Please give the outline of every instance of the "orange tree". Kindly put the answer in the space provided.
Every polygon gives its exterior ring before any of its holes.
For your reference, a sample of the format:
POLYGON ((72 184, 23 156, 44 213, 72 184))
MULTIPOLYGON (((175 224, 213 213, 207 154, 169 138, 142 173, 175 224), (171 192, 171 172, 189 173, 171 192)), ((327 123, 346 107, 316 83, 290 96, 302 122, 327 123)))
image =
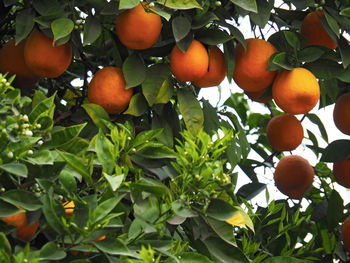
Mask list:
MULTIPOLYGON (((278 1, 256 0, 109 0, 64 1, 60 0, 0 0, 0 262, 68 262, 77 263, 100 262, 262 262, 266 263, 285 262, 349 262, 349 205, 336 189, 349 186, 350 176, 349 166, 350 141, 329 138, 316 110, 336 104, 335 124, 346 134, 346 127, 350 127, 349 108, 340 97, 350 91, 350 51, 348 42, 350 26, 350 2, 346 0, 284 0, 278 1), (302 145, 312 150, 317 161, 311 165, 307 158, 274 149, 269 141, 297 144, 294 131, 283 124, 268 138, 266 132, 269 121, 274 117, 283 114, 294 115, 295 127, 307 119, 316 125, 303 134, 302 145), (201 89, 220 84, 225 77, 231 85, 237 84, 242 90, 234 93, 221 105, 214 106, 198 95, 201 89), (264 182, 265 176, 286 195, 284 199, 271 198, 264 182), (247 106, 250 99, 264 103, 270 114, 255 112, 247 106), (264 191, 266 195, 267 206, 251 200, 264 191), (249 28, 255 37, 246 40, 241 31, 249 28), (246 177, 251 181, 237 188, 246 177), (328 146, 321 148, 319 140, 328 146)), ((211 87, 213 94, 221 90, 211 87)))

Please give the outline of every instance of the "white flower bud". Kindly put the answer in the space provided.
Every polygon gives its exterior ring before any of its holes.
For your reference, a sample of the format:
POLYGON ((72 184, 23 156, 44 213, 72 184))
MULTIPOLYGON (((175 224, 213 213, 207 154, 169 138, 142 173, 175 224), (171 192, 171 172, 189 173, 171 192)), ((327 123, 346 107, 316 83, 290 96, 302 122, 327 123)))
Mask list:
POLYGON ((28 122, 29 120, 28 116, 27 115, 23 115, 23 119, 22 117, 23 121, 28 122))
POLYGON ((25 133, 26 136, 31 136, 29 137, 33 136, 33 132, 31 130, 27 130, 25 133))
POLYGON ((42 140, 40 140, 36 143, 40 146, 44 143, 42 140))
POLYGON ((33 150, 30 150, 26 153, 29 155, 33 155, 34 154, 33 150))
POLYGON ((12 159, 14 156, 13 152, 8 152, 7 157, 12 159))

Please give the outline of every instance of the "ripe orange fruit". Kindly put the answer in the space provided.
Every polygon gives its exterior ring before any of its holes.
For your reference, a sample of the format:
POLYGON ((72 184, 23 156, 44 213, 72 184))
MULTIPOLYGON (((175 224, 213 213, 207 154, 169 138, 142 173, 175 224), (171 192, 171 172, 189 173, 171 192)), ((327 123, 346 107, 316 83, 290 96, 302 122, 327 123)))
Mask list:
POLYGON ((344 223, 342 227, 342 238, 344 245, 345 249, 350 252, 350 217, 348 217, 344 222, 344 223))
POLYGON ((293 150, 299 146, 303 140, 304 134, 303 128, 301 123, 294 115, 288 114, 284 114, 282 115, 278 115, 273 117, 268 123, 266 132, 268 141, 271 143, 272 148, 280 152, 293 150))
POLYGON ((199 79, 192 82, 197 86, 202 88, 209 87, 217 86, 223 81, 227 74, 225 61, 223 52, 216 46, 212 46, 210 47, 209 64, 209 68, 205 74, 199 79))
POLYGON ((53 39, 45 35, 38 30, 34 30, 29 36, 26 42, 24 49, 24 56, 25 62, 30 69, 37 75, 41 77, 55 78, 63 74, 70 64, 72 59, 72 46, 68 43, 58 46, 53 46, 53 39))
POLYGON ((180 81, 190 81, 194 82, 194 81, 198 80, 205 75, 208 70, 209 62, 209 58, 208 53, 205 47, 197 40, 193 40, 188 50, 184 53, 175 45, 171 52, 170 59, 170 64, 171 70, 174 76, 180 81))
POLYGON ((292 155, 288 156, 285 156, 281 158, 276 167, 274 174, 274 178, 275 184, 280 191, 291 198, 301 198, 306 191, 313 182, 314 175, 314 171, 312 167, 307 160, 300 156, 296 155, 292 155))
POLYGON ((272 100, 272 96, 267 96, 269 97, 262 98, 262 96, 265 92, 265 89, 262 90, 253 92, 249 92, 245 91, 244 93, 252 100, 256 102, 265 103, 267 103, 271 101, 272 100))
POLYGON ((350 135, 350 93, 346 93, 338 97, 338 98, 335 103, 333 113, 333 119, 336 126, 341 132, 345 134, 350 135))
POLYGON ((316 11, 308 14, 304 19, 302 23, 301 29, 301 33, 307 40, 307 44, 306 42, 305 46, 315 45, 319 45, 327 47, 331 49, 336 49, 337 47, 337 43, 332 39, 324 28, 321 21, 323 19, 325 19, 325 14, 321 11, 316 11))
POLYGON ((19 212, 19 213, 9 216, 2 218, 2 222, 3 221, 9 225, 18 227, 17 228, 17 237, 25 241, 29 241, 31 238, 36 232, 38 228, 39 222, 40 221, 37 221, 30 225, 27 225, 26 212, 19 212))
POLYGON ((350 188, 350 156, 344 160, 340 161, 333 164, 333 174, 337 183, 347 188, 350 188))
POLYGON ((16 83, 23 87, 28 86, 35 84, 40 78, 40 77, 36 75, 29 69, 25 63, 24 58, 24 53, 25 39, 16 45, 15 44, 15 39, 11 39, 3 47, 0 52, 0 72, 5 74, 7 71, 9 76, 16 75, 15 82, 16 83))
POLYGON ((315 107, 320 97, 320 88, 317 80, 315 76, 308 70, 304 68, 294 68, 292 71, 284 70, 278 74, 273 84, 272 89, 272 94, 273 98, 278 106, 284 111, 288 113, 295 114, 305 114, 315 107))
POLYGON ((266 70, 270 56, 277 51, 271 43, 261 39, 250 38, 252 39, 246 39, 247 48, 246 52, 244 48, 240 43, 235 50, 235 68, 233 78, 236 83, 239 87, 245 91, 252 92, 259 91, 268 88, 272 83, 275 77, 276 71, 270 71, 266 70))
POLYGON ((148 8, 148 5, 139 3, 137 6, 122 13, 117 17, 116 24, 116 28, 118 36, 121 42, 126 46, 132 49, 140 50, 149 48, 154 45, 157 41, 160 35, 162 26, 162 22, 160 16, 154 13, 149 12, 144 10, 148 8))
POLYGON ((73 215, 74 210, 75 206, 74 201, 66 201, 68 202, 64 202, 63 205, 65 209, 66 217, 69 218, 73 215))
POLYGON ((91 81, 88 87, 88 98, 91 103, 97 104, 101 106, 110 114, 121 113, 128 105, 131 99, 133 93, 132 89, 126 89, 126 84, 122 70, 118 68, 114 67, 104 67, 96 72, 91 81))

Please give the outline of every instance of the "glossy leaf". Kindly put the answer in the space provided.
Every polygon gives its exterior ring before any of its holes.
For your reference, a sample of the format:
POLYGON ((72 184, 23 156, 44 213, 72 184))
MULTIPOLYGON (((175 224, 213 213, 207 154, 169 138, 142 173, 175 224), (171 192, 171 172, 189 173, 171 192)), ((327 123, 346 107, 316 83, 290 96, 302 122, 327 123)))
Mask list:
POLYGON ((135 116, 140 116, 146 112, 147 108, 147 101, 144 96, 140 93, 136 93, 138 94, 133 95, 131 99, 128 107, 124 114, 127 114, 135 116))
POLYGON ((106 120, 109 121, 110 119, 108 113, 100 106, 96 104, 86 103, 82 105, 82 106, 90 117, 94 123, 97 127, 103 129, 105 132, 106 128, 102 120, 106 120))
POLYGON ((34 21, 33 20, 35 16, 31 9, 25 9, 17 13, 16 18, 16 24, 15 22, 16 28, 16 36, 15 34, 16 44, 17 44, 27 37, 32 30, 34 25, 34 21))
POLYGON ((24 211, 21 209, 19 209, 15 206, 11 204, 0 199, 0 218, 13 215, 24 211))
POLYGON ((67 127, 62 127, 56 131, 52 132, 51 137, 52 135, 51 140, 44 144, 43 147, 57 147, 66 143, 72 140, 79 135, 86 125, 88 123, 81 123, 83 124, 74 125, 67 127))
POLYGON ((254 13, 256 13, 258 12, 258 8, 255 0, 230 0, 231 2, 240 7, 248 11, 250 11, 254 13))
POLYGON ((40 260, 53 260, 55 261, 60 260, 66 257, 66 252, 62 249, 57 248, 57 244, 55 242, 51 241, 51 242, 45 244, 40 250, 40 260))
POLYGON ((193 134, 197 134, 202 127, 203 127, 204 119, 203 112, 201 107, 198 101, 192 92, 187 90, 181 89, 179 90, 178 91, 178 99, 180 111, 182 115, 185 122, 186 126, 193 134))
POLYGON ((170 90, 168 79, 170 77, 171 73, 168 66, 164 64, 156 64, 147 68, 145 81, 142 84, 142 92, 145 97, 147 101, 149 106, 151 106, 155 103, 160 103, 160 101, 164 100, 163 103, 168 101, 172 95, 168 94, 173 92, 170 90))
POLYGON ((130 9, 138 5, 141 2, 138 0, 120 0, 119 5, 119 10, 126 9, 130 9))
POLYGON ((116 162, 115 161, 115 157, 113 153, 113 146, 111 142, 110 142, 108 138, 107 139, 100 128, 96 141, 95 148, 98 160, 102 165, 104 173, 105 172, 108 174, 112 174, 114 170, 116 162))
POLYGON ((335 162, 343 160, 350 154, 350 140, 340 139, 342 140, 336 140, 330 143, 324 150, 322 154, 321 161, 326 162, 335 162))
POLYGON ((9 203, 20 207, 23 209, 30 211, 34 211, 41 208, 43 206, 42 205, 40 201, 34 194, 34 193, 27 191, 18 189, 15 189, 7 191, 6 192, 1 195, 0 194, 0 199, 1 199, 9 203))
POLYGON ((186 9, 197 8, 201 8, 201 7, 196 0, 157 0, 156 2, 167 7, 174 9, 186 9))
POLYGON ((126 89, 131 88, 139 85, 145 80, 146 76, 146 68, 144 63, 142 59, 139 54, 135 53, 134 53, 128 57, 124 62, 122 68, 124 76, 126 83, 126 89))
POLYGON ((191 24, 187 17, 183 16, 176 16, 172 21, 172 29, 174 37, 176 41, 177 42, 184 38, 190 31, 191 29, 191 24))
POLYGON ((206 212, 207 212, 207 215, 217 220, 222 221, 226 220, 232 217, 237 211, 237 209, 235 208, 229 203, 221 199, 211 199, 210 203, 206 212))
POLYGON ((11 174, 21 177, 27 177, 28 175, 28 170, 25 164, 13 162, 12 163, 8 163, 1 165, 0 164, 0 169, 11 174))
POLYGON ((56 41, 66 37, 71 33, 74 28, 74 24, 72 20, 68 18, 61 18, 54 20, 51 24, 51 28, 54 36, 54 40, 56 43, 56 41))
POLYGON ((89 45, 95 42, 101 34, 102 32, 102 27, 99 20, 96 17, 92 16, 88 16, 84 25, 83 38, 83 45, 89 45))

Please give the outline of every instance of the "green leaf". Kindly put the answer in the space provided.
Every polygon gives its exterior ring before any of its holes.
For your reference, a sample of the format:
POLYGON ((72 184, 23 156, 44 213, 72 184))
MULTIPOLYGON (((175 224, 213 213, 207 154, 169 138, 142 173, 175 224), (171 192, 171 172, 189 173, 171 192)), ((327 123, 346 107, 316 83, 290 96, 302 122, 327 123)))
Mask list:
POLYGON ((229 224, 223 221, 216 220, 211 218, 207 218, 208 222, 211 227, 219 237, 227 243, 233 246, 237 246, 237 245, 234 234, 234 228, 229 224))
MULTIPOLYGON (((6 233, 0 232, 0 247, 6 252, 4 253, 11 254, 11 246, 5 234, 6 233)), ((9 260, 8 262, 10 262, 9 260)))
POLYGON ((54 153, 48 150, 37 150, 39 151, 35 151, 33 155, 29 157, 27 156, 26 160, 30 163, 36 165, 53 165, 55 158, 54 153))
POLYGON ((108 114, 104 109, 104 108, 96 104, 88 103, 84 103, 82 106, 90 117, 96 126, 106 132, 106 128, 102 120, 105 120, 110 121, 109 115, 108 114))
POLYGON ((42 138, 40 137, 31 137, 25 136, 27 137, 22 137, 20 141, 12 142, 9 143, 7 147, 9 148, 7 149, 17 154, 21 154, 24 151, 31 149, 34 145, 37 142, 42 138))
POLYGON ((342 198, 338 192, 334 190, 333 190, 330 196, 328 201, 327 214, 327 224, 329 229, 333 229, 336 228, 343 219, 344 206, 344 202, 342 198))
POLYGON ((282 263, 280 262, 287 263, 305 263, 312 262, 305 259, 297 259, 292 257, 284 256, 276 256, 278 257, 273 257, 263 261, 263 263, 282 263))
POLYGON ((231 2, 240 7, 248 11, 250 11, 254 13, 258 13, 258 8, 255 0, 230 0, 231 2))
POLYGON ((0 164, 0 169, 9 173, 20 177, 25 177, 25 179, 28 175, 28 171, 27 166, 21 163, 11 162, 13 163, 8 163, 1 165, 0 164))
POLYGON ((227 78, 230 83, 231 83, 233 74, 234 74, 235 64, 235 52, 234 41, 232 40, 228 41, 223 44, 224 48, 224 56, 227 73, 227 78))
POLYGON ((312 47, 307 47, 301 50, 298 54, 298 58, 300 61, 307 62, 311 62, 315 61, 321 57, 325 52, 326 51, 322 48, 314 46, 310 46, 312 47))
POLYGON ((34 21, 33 20, 35 16, 31 9, 24 9, 16 14, 16 24, 15 22, 16 30, 15 39, 16 45, 21 41, 27 37, 32 30, 34 25, 34 21))
POLYGON ((126 89, 130 88, 135 87, 141 84, 145 80, 146 76, 146 67, 141 57, 138 53, 134 53, 127 57, 122 66, 122 68, 124 76, 126 83, 126 89))
POLYGON ((203 104, 204 124, 204 131, 209 134, 213 136, 213 132, 218 130, 220 126, 219 116, 217 114, 217 109, 212 106, 207 100, 203 100, 203 104))
POLYGON ((178 100, 180 111, 182 115, 187 128, 188 129, 194 134, 198 134, 198 133, 203 126, 204 121, 204 117, 202 109, 197 99, 191 91, 182 89, 178 89, 178 100))
POLYGON ((284 69, 288 70, 292 70, 293 68, 288 61, 288 54, 285 52, 275 52, 270 58, 268 63, 267 70, 269 70, 271 71, 284 69))
POLYGON ((162 183, 160 181, 149 178, 143 178, 143 177, 136 183, 132 183, 131 186, 135 189, 146 192, 154 194, 156 196, 160 197, 168 194, 169 193, 169 189, 162 183))
POLYGON ((61 128, 51 133, 51 140, 44 144, 43 147, 57 147, 66 143, 72 140, 79 135, 82 130, 83 130, 87 123, 81 123, 83 124, 74 125, 66 127, 61 128))
POLYGON ((162 129, 157 129, 155 130, 148 130, 140 132, 136 137, 133 142, 132 147, 137 147, 142 145, 146 143, 146 141, 149 141, 154 139, 158 137, 162 133, 162 129))
POLYGON ((171 206, 174 211, 176 215, 182 217, 182 218, 195 217, 197 216, 189 207, 183 204, 184 203, 179 200, 177 200, 173 202, 172 201, 171 206))
POLYGON ((250 16, 251 20, 261 28, 264 28, 268 21, 269 21, 271 13, 271 10, 274 6, 274 1, 260 0, 258 0, 257 3, 257 7, 258 13, 251 13, 250 16))
POLYGON ((236 194, 237 197, 240 197, 246 200, 249 200, 253 198, 257 195, 262 191, 266 189, 266 185, 262 183, 257 182, 253 182, 253 183, 246 184, 244 185, 240 188, 239 189, 236 194))
POLYGON ((210 203, 207 209, 207 215, 217 220, 222 221, 226 220, 232 217, 237 211, 237 209, 235 208, 229 203, 221 199, 211 199, 210 203))
POLYGON ((126 9, 130 9, 138 5, 141 2, 138 0, 120 0, 119 5, 119 10, 126 9))
POLYGON ((221 262, 228 263, 246 263, 250 262, 248 260, 242 251, 238 248, 234 246, 232 246, 220 239, 215 237, 211 237, 204 240, 203 241, 210 253, 221 262))
POLYGON ((77 184, 76 180, 72 174, 66 170, 63 169, 60 173, 59 177, 59 181, 65 191, 66 190, 68 194, 73 194, 76 192, 77 188, 77 184))
POLYGON ((65 217, 65 212, 63 206, 61 205, 56 204, 53 199, 46 194, 43 198, 43 210, 42 210, 46 220, 49 226, 58 233, 63 233, 63 226, 62 228, 60 217, 65 217))
POLYGON ((350 18, 350 7, 346 8, 345 8, 341 10, 339 14, 348 18, 350 18))
POLYGON ((94 246, 101 251, 107 254, 114 255, 122 255, 127 256, 138 257, 133 253, 132 253, 124 243, 120 240, 115 238, 111 239, 106 238, 106 239, 103 240, 98 242, 93 242, 94 246))
POLYGON ((343 68, 347 68, 350 64, 350 46, 347 40, 342 37, 341 37, 339 41, 338 42, 338 46, 342 60, 343 64, 343 68))
MULTIPOLYGON (((337 37, 338 39, 340 34, 339 26, 337 22, 333 17, 328 14, 328 12, 324 12, 326 20, 328 25, 332 31, 337 37)), ((322 23, 322 20, 321 21, 322 23)))
POLYGON ((59 249, 54 241, 50 241, 52 242, 47 243, 41 248, 39 253, 40 257, 40 260, 53 260, 55 261, 60 260, 66 257, 66 253, 63 249, 59 249))
POLYGON ((326 79, 326 80, 335 78, 336 77, 342 72, 343 68, 338 62, 332 60, 326 59, 319 59, 317 60, 309 63, 305 63, 305 68, 311 71, 316 77, 317 78, 326 79))
POLYGON ((56 150, 59 155, 77 172, 90 182, 91 180, 88 170, 86 166, 81 160, 80 158, 73 154, 56 150))
POLYGON ((229 41, 233 39, 233 36, 230 36, 226 31, 218 29, 219 28, 209 28, 211 29, 207 29, 199 31, 196 35, 196 39, 201 42, 205 44, 212 45, 216 45, 224 43, 229 41))
POLYGON ((122 183, 124 179, 124 174, 119 175, 115 175, 111 176, 105 173, 103 174, 107 181, 111 187, 112 191, 116 191, 120 186, 122 183))
POLYGON ((315 114, 314 114, 308 113, 310 114, 306 114, 306 116, 310 121, 318 126, 320 132, 323 139, 327 142, 328 142, 328 137, 327 132, 320 118, 315 114))
POLYGON ((286 31, 283 31, 284 36, 290 46, 295 50, 299 50, 301 46, 300 40, 298 36, 295 32, 291 31, 290 31, 284 30, 286 31))
POLYGON ((108 174, 112 174, 114 170, 116 164, 115 157, 113 154, 113 144, 106 138, 101 129, 100 129, 98 135, 97 133, 97 138, 95 146, 97 157, 103 168, 103 171, 108 174))
POLYGON ((95 42, 101 34, 102 30, 102 27, 99 20, 96 17, 92 16, 88 16, 84 25, 83 36, 83 46, 89 45, 95 42))
POLYGON ((167 102, 171 97, 169 89, 169 82, 168 80, 171 74, 170 70, 168 66, 164 64, 156 64, 147 68, 146 77, 145 81, 142 84, 142 92, 145 97, 147 101, 149 106, 151 106, 159 100, 163 100, 167 102), (163 96, 161 92, 164 94, 163 96))
POLYGON ((172 29, 175 40, 177 42, 184 38, 190 31, 191 29, 191 23, 187 17, 181 15, 176 17, 172 20, 172 29))
POLYGON ((165 79, 160 88, 157 96, 153 102, 155 104, 164 104, 168 103, 172 96, 174 91, 174 88, 172 82, 169 81, 169 79, 165 79))
POLYGON ((205 256, 204 255, 192 252, 184 252, 179 255, 180 261, 182 263, 211 263, 214 262, 210 260, 205 256))
POLYGON ((23 211, 24 210, 19 209, 15 206, 7 202, 3 201, 0 198, 0 217, 4 217, 13 215, 23 211))
POLYGON ((34 211, 39 209, 43 206, 42 205, 40 201, 34 194, 34 193, 28 191, 17 189, 13 189, 15 190, 10 190, 3 193, 0 197, 0 199, 1 199, 9 203, 20 207, 26 210, 30 211, 34 211))
POLYGON ((201 6, 194 0, 157 0, 156 2, 169 8, 176 9, 185 9, 200 8, 201 10, 201 6))
POLYGON ((133 95, 131 99, 128 107, 124 114, 127 114, 135 116, 140 116, 146 112, 148 107, 147 105, 147 101, 144 96, 140 93, 135 93, 137 94, 133 95))
POLYGON ((323 150, 322 155, 320 161, 325 162, 335 162, 344 160, 350 153, 350 140, 340 139, 342 140, 336 140, 332 142, 323 150))
POLYGON ((51 27, 54 37, 54 42, 55 42, 66 37, 71 33, 74 28, 74 23, 71 19, 65 18, 58 18, 51 23, 51 27))
POLYGON ((95 223, 97 223, 102 220, 111 212, 124 196, 125 195, 120 195, 117 197, 113 197, 106 200, 97 206, 93 213, 94 213, 95 223))
POLYGON ((42 100, 37 104, 36 105, 28 116, 29 118, 30 123, 33 123, 38 120, 38 118, 45 114, 47 114, 52 111, 55 107, 54 98, 55 100, 56 92, 55 94, 48 98, 42 100))

